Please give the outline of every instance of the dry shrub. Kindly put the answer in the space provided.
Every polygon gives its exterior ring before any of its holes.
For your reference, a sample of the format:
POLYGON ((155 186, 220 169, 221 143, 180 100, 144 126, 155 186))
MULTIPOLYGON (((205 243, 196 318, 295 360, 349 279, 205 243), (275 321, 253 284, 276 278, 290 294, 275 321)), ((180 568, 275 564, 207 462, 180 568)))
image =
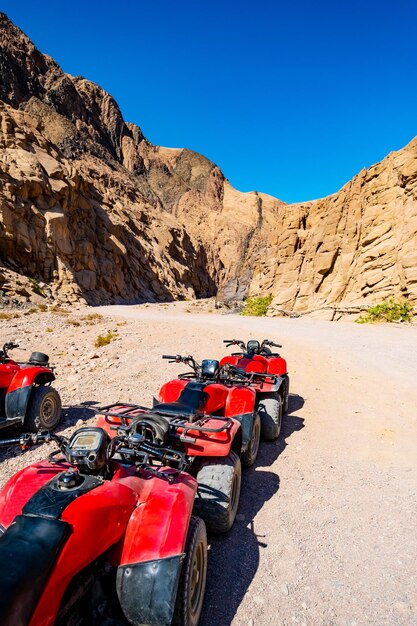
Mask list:
POLYGON ((95 341, 95 347, 99 348, 108 345, 117 335, 117 333, 112 332, 114 331, 109 330, 105 335, 98 335, 98 336, 95 341))

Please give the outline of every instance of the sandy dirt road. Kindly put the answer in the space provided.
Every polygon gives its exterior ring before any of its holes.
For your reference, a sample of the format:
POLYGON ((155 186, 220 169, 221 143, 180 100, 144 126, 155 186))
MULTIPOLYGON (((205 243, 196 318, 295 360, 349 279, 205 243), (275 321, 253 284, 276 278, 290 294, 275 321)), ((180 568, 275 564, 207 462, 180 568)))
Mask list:
MULTIPOLYGON (((278 443, 263 444, 255 467, 245 471, 240 507, 235 527, 224 537, 211 539, 208 586, 201 626, 287 626, 296 624, 311 626, 414 626, 417 622, 416 568, 417 564, 417 326, 365 326, 300 319, 243 318, 238 316, 186 312, 186 304, 168 306, 104 307, 95 310, 105 317, 93 325, 72 326, 69 321, 49 313, 30 316, 37 321, 35 334, 28 317, 2 323, 2 338, 26 338, 24 344, 53 353, 61 374, 57 384, 67 405, 87 401, 85 414, 69 408, 64 425, 68 431, 79 417, 93 421, 88 411, 88 402, 105 402, 120 399, 148 403, 161 384, 182 368, 159 360, 162 353, 194 354, 198 359, 223 355, 222 338, 268 338, 283 343, 282 353, 288 360, 291 379, 290 411, 278 443), (110 328, 118 331, 116 341, 98 351, 93 346, 96 334, 110 328)), ((46 446, 13 458, 4 452, 0 458, 2 482, 21 465, 45 455, 46 446)), ((70 318, 79 320, 84 311, 75 311, 70 318)))

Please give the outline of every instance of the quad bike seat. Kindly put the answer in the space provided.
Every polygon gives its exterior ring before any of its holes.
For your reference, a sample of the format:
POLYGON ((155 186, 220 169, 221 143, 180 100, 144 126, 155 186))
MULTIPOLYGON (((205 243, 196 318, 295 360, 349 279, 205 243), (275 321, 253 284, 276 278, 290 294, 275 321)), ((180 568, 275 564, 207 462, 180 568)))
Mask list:
POLYGON ((49 362, 49 356, 41 352, 33 352, 30 356, 28 363, 32 365, 46 366, 49 362))
POLYGON ((190 382, 186 386, 182 391, 179 397, 176 401, 167 403, 158 403, 153 407, 153 411, 159 414, 169 416, 174 416, 178 414, 193 415, 198 414, 202 414, 201 410, 208 395, 204 390, 206 383, 190 382))
POLYGON ((28 624, 53 567, 65 542, 71 533, 70 525, 58 519, 49 519, 41 517, 24 515, 18 515, 0 538, 0 560, 3 566, 0 570, 0 587, 2 591, 0 598, 0 624, 28 624))

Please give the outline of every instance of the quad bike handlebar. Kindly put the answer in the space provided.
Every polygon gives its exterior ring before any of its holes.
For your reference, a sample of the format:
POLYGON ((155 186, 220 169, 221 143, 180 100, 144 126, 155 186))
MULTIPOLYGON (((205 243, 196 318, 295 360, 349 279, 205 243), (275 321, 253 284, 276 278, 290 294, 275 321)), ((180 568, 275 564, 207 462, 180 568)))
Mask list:
POLYGON ((19 344, 12 341, 10 342, 6 342, 3 346, 3 352, 6 353, 7 353, 8 350, 11 350, 19 347, 19 344))
MULTIPOLYGON (((117 427, 117 434, 108 444, 104 462, 109 468, 108 463, 114 455, 119 454, 125 460, 133 463, 144 468, 147 472, 164 479, 171 483, 175 480, 177 474, 187 468, 187 460, 182 452, 150 442, 143 434, 136 432, 134 423, 117 427), (155 460, 162 465, 170 465, 173 469, 173 473, 165 473, 160 471, 161 467, 152 467, 155 460)), ((64 460, 73 466, 78 467, 78 458, 77 451, 71 449, 70 455, 71 439, 49 432, 23 433, 18 437, 0 440, 0 447, 6 447, 14 445, 19 445, 21 449, 25 450, 34 445, 53 441, 58 444, 58 449, 49 453, 48 462, 57 463, 64 460), (56 458, 61 453, 64 458, 56 458)), ((88 473, 98 473, 91 466, 89 471, 84 465, 82 469, 88 473)))
POLYGON ((275 342, 266 339, 262 342, 261 346, 272 346, 280 348, 282 347, 282 344, 275 343, 275 342))
POLYGON ((172 363, 183 363, 191 367, 192 372, 187 372, 179 375, 179 379, 192 379, 196 378, 202 380, 207 380, 211 382, 220 381, 227 384, 251 384, 254 376, 228 363, 220 366, 215 374, 210 376, 205 376, 201 365, 198 364, 192 356, 170 355, 163 355, 162 358, 167 359, 172 363))
POLYGON ((225 343, 227 347, 234 345, 238 345, 240 347, 244 350, 246 349, 246 345, 244 341, 236 339, 231 339, 233 340, 223 340, 223 343, 225 343))
MULTIPOLYGON (((234 345, 239 346, 244 352, 248 351, 249 353, 248 344, 250 343, 249 341, 247 345, 244 341, 236 339, 230 340, 222 340, 228 347, 234 345)), ((267 339, 264 339, 260 344, 259 353, 263 353, 261 352, 270 346, 281 348, 282 345, 274 342, 267 339)))
POLYGON ((8 358, 8 352, 11 350, 19 347, 19 344, 12 341, 11 342, 7 342, 5 343, 0 351, 0 359, 4 360, 8 358))
POLYGON ((13 445, 19 445, 23 451, 34 445, 46 442, 47 443, 54 441, 61 446, 66 439, 48 431, 43 433, 42 432, 34 433, 22 433, 19 437, 11 438, 4 439, 0 440, 0 447, 7 447, 13 445))
POLYGON ((200 366, 191 355, 186 356, 178 355, 162 355, 162 358, 169 360, 170 363, 183 363, 190 366, 194 371, 197 375, 200 372, 201 368, 200 366))

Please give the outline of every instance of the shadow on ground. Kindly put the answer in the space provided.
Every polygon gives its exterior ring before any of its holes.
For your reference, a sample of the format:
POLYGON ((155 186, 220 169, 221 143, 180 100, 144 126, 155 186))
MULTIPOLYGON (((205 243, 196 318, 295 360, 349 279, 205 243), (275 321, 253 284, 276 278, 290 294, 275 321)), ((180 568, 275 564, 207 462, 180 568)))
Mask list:
POLYGON ((67 407, 63 407, 61 420, 55 432, 59 432, 67 428, 75 425, 80 420, 85 421, 94 417, 96 413, 95 410, 101 405, 95 401, 85 401, 78 405, 67 407))
POLYGON ((284 418, 281 434, 277 442, 262 443, 255 466, 244 471, 239 509, 237 519, 231 531, 226 535, 208 537, 210 545, 206 594, 200 626, 229 626, 258 569, 260 552, 267 547, 266 538, 255 534, 253 520, 263 505, 277 493, 280 484, 279 477, 274 472, 264 470, 275 462, 287 445, 287 438, 304 427, 304 420, 292 413, 302 408, 305 400, 300 396, 290 393, 288 414, 284 418))

